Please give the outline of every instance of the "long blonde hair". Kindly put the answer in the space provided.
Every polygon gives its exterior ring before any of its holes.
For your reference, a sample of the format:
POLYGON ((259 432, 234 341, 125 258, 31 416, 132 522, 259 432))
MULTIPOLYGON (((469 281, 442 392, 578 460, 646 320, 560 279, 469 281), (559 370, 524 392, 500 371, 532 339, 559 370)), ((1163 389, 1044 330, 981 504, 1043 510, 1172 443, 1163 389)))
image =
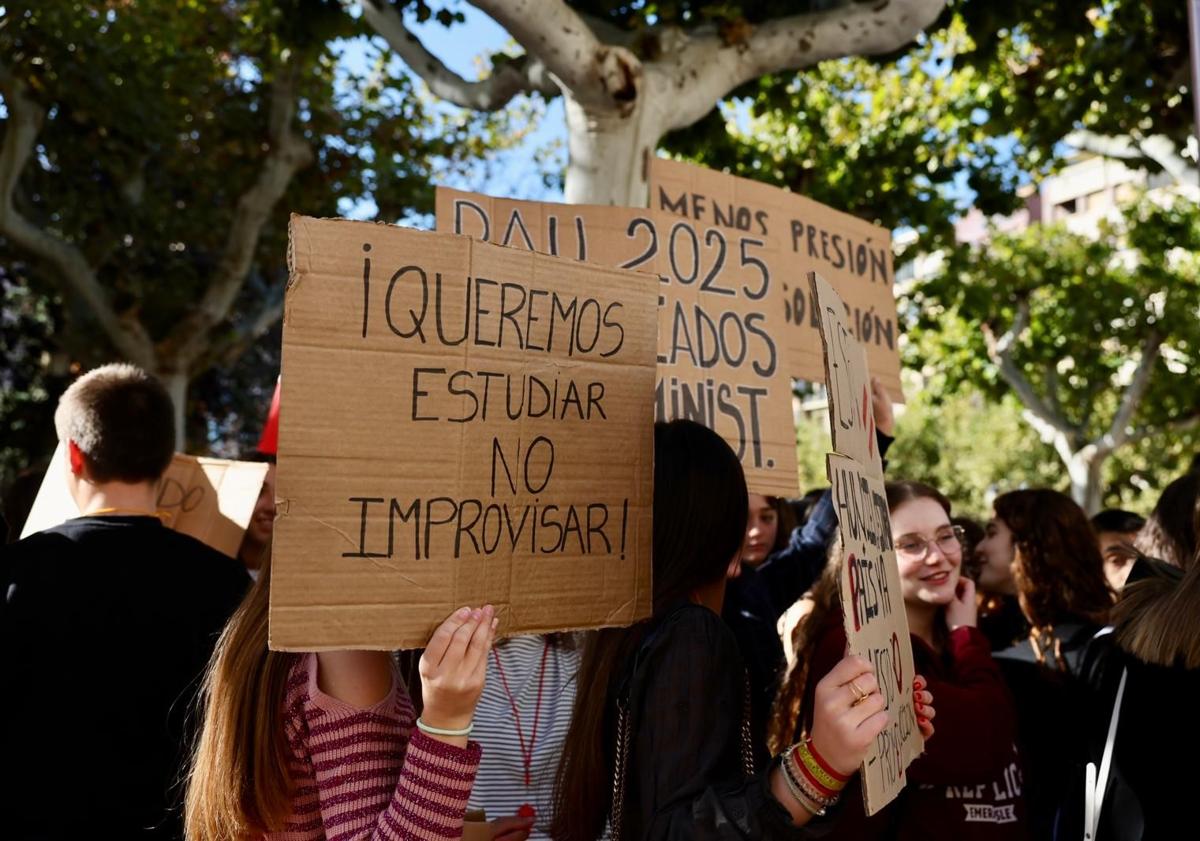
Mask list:
POLYGON ((199 700, 204 725, 196 743, 187 780, 185 807, 185 834, 188 841, 236 839, 281 829, 290 812, 291 781, 288 775, 288 744, 284 729, 283 710, 288 674, 300 655, 267 650, 270 573, 269 560, 264 562, 259 578, 224 629, 207 669, 199 700))

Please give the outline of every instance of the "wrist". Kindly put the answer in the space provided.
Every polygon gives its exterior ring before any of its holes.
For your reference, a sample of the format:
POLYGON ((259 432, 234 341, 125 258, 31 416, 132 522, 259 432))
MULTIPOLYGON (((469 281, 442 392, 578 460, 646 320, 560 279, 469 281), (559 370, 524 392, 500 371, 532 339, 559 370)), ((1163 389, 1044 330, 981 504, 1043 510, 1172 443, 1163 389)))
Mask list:
POLYGON ((465 714, 454 714, 438 709, 434 706, 426 706, 420 717, 422 722, 430 728, 453 731, 464 730, 471 727, 473 720, 473 715, 469 713, 465 714))
POLYGON ((806 740, 795 745, 784 752, 779 762, 780 779, 792 802, 814 817, 825 815, 827 809, 837 802, 849 777, 834 770, 810 742, 806 740))

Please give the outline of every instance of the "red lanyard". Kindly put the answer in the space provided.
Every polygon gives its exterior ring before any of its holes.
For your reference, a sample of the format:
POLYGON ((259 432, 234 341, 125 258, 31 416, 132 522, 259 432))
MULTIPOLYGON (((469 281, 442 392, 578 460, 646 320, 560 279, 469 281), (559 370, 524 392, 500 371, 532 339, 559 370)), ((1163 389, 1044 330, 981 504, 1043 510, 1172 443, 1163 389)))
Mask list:
POLYGON ((514 716, 524 768, 525 784, 528 788, 531 784, 531 770, 535 742, 537 737, 547 660, 550 647, 550 641, 546 639, 541 660, 536 703, 531 737, 527 747, 524 737, 517 703, 507 681, 497 648, 492 649, 495 662, 503 687, 511 706, 514 716))

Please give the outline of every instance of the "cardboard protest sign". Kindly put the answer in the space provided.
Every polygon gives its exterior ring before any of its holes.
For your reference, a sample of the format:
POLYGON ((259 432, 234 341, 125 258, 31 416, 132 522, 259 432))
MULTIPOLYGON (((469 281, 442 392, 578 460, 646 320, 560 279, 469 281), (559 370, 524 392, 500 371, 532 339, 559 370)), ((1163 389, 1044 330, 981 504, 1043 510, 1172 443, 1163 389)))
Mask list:
MULTIPOLYGON (((731 238, 737 232, 755 243, 753 253, 780 288, 787 331, 780 336, 786 350, 788 374, 801 380, 820 381, 823 374, 819 321, 806 277, 809 271, 818 271, 831 283, 847 306, 846 320, 851 332, 866 350, 873 371, 892 395, 901 396, 897 312, 894 294, 890 231, 786 190, 682 162, 652 157, 649 163, 650 207, 690 221, 707 238, 713 230, 731 238)), ((731 262, 738 252, 730 251, 731 262)))
POLYGON ((644 276, 440 234, 375 224, 294 216, 290 232, 290 278, 285 300, 277 486, 278 512, 273 544, 270 645, 281 650, 420 648, 443 619, 462 605, 496 604, 503 633, 528 633, 629 624, 650 614, 656 289, 644 276))
MULTIPOLYGON (((230 557, 236 557, 246 529, 250 521, 268 469, 267 464, 198 457, 177 453, 158 485, 157 509, 169 527, 196 538, 230 557)), ((69 492, 66 481, 66 446, 60 442, 51 461, 22 533, 22 537, 53 527, 81 514, 69 492)))
POLYGON ((850 652, 873 662, 890 721, 864 760, 861 770, 866 814, 874 814, 894 799, 906 783, 905 769, 923 750, 923 741, 918 728, 911 694, 915 668, 896 558, 880 458, 875 445, 869 389, 864 388, 870 379, 865 356, 842 318, 845 310, 835 291, 815 273, 809 273, 812 298, 817 304, 826 363, 831 427, 836 453, 827 455, 827 469, 839 525, 841 549, 840 593, 844 624, 850 652))
POLYGON ((815 272, 810 274, 812 295, 821 323, 821 340, 825 367, 824 379, 827 383, 833 450, 855 460, 872 476, 883 477, 882 461, 877 446, 868 364, 861 346, 854 338, 840 298, 830 285, 815 272))
POLYGON ((658 305, 658 376, 655 394, 657 419, 688 418, 719 432, 740 457, 750 489, 764 494, 794 496, 798 489, 792 395, 784 350, 776 338, 784 333, 782 293, 760 256, 761 241, 739 231, 704 229, 657 211, 603 206, 569 205, 500 199, 441 188, 437 192, 438 228, 510 247, 658 274, 659 283, 648 278, 658 305))

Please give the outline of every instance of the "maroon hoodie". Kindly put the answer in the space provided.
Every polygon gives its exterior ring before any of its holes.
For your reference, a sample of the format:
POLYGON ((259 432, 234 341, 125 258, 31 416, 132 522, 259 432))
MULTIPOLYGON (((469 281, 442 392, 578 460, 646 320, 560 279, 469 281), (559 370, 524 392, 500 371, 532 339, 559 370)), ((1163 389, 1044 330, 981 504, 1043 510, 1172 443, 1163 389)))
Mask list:
MULTIPOLYGON (((1000 672, 992 658, 988 639, 975 628, 964 627, 950 633, 945 653, 940 656, 915 634, 911 637, 916 671, 927 679, 936 712, 934 736, 926 743, 926 752, 908 767, 908 783, 897 799, 871 818, 865 815, 859 778, 856 774, 843 794, 838 819, 828 838, 945 841, 1024 841, 1028 838, 1019 759, 1015 745, 1016 721, 1013 704, 1000 672)), ((806 726, 810 727, 815 684, 843 658, 847 644, 840 614, 833 614, 816 645, 804 705, 806 726)))

